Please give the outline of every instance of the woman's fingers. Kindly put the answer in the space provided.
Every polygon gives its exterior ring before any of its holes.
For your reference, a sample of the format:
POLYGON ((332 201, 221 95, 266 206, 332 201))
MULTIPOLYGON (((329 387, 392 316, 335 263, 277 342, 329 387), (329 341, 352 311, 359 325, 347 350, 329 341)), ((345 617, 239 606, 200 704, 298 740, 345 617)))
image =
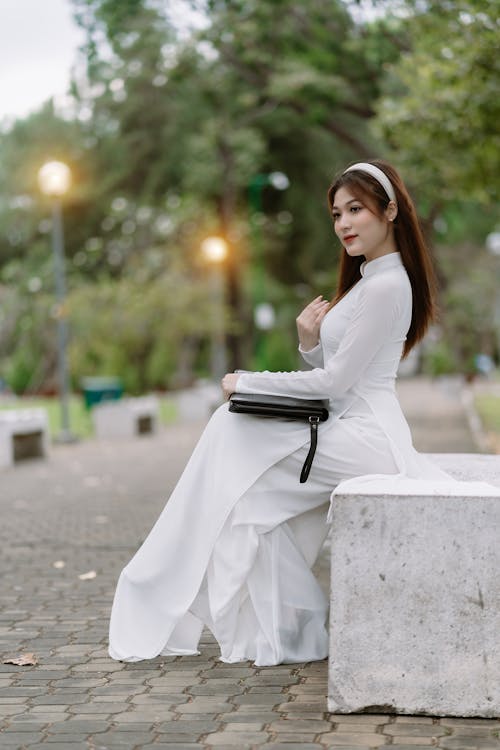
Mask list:
POLYGON ((314 313, 321 309, 330 304, 329 301, 323 299, 321 294, 320 296, 311 301, 305 308, 301 311, 300 316, 309 314, 314 313))
POLYGON ((324 305, 328 303, 322 299, 322 294, 320 296, 311 301, 303 310, 301 314, 314 313, 318 310, 324 305))
POLYGON ((311 308, 310 313, 314 319, 322 318, 329 308, 330 304, 328 301, 323 300, 322 302, 318 304, 311 308))
POLYGON ((320 295, 310 302, 299 315, 297 318, 297 323, 300 328, 306 331, 315 331, 324 316, 328 310, 330 303, 323 299, 322 295, 320 295))
POLYGON ((329 310, 330 306, 330 302, 324 302, 320 309, 318 310, 317 315, 317 321, 321 321, 329 310))
POLYGON ((221 379, 221 384, 224 396, 227 400, 237 389, 237 384, 239 377, 239 373, 228 373, 221 379))
POLYGON ((323 319, 330 307, 330 302, 324 300, 321 294, 308 304, 297 317, 296 321, 300 344, 307 350, 313 348, 317 343, 319 336, 320 326, 323 319))
POLYGON ((321 295, 311 301, 304 309, 304 311, 307 310, 311 310, 321 304, 322 299, 322 295, 321 295))

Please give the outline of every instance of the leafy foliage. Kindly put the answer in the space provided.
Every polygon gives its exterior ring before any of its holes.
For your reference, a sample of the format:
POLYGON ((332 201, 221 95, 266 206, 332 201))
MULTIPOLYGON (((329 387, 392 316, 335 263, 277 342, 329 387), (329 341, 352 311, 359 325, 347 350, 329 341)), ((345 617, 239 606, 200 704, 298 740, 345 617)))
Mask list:
POLYGON ((403 4, 412 12, 410 27, 411 47, 392 66, 385 85, 385 95, 379 103, 378 131, 391 146, 402 166, 406 166, 419 193, 427 198, 429 204, 437 205, 459 199, 494 203, 498 199, 500 184, 500 134, 497 126, 500 116, 498 39, 500 27, 497 4, 488 0, 428 0, 424 2, 407 2, 403 4))
POLYGON ((499 23, 489 0, 379 0, 380 15, 364 21, 354 0, 274 0, 208 0, 191 2, 205 17, 197 30, 180 30, 161 0, 73 0, 76 19, 87 35, 71 86, 71 107, 62 112, 50 102, 0 137, 0 275, 2 372, 18 391, 54 388, 55 365, 49 206, 37 193, 36 172, 45 159, 60 159, 70 165, 75 183, 64 204, 71 341, 71 369, 75 386, 84 374, 119 374, 130 391, 183 384, 208 370, 209 341, 214 327, 207 270, 200 261, 200 243, 208 234, 224 235, 231 251, 224 267, 227 285, 227 327, 232 367, 249 365, 253 339, 252 308, 256 301, 255 268, 259 264, 267 298, 278 310, 278 328, 266 336, 267 365, 277 369, 296 366, 294 320, 299 308, 316 293, 332 294, 338 256, 326 208, 325 191, 335 172, 348 161, 391 153, 415 191, 430 234, 435 232, 447 314, 442 319, 453 366, 465 368, 480 330, 485 348, 492 348, 490 279, 480 270, 473 279, 478 300, 470 300, 471 275, 463 276, 471 255, 458 253, 462 266, 448 264, 451 244, 479 246, 496 221, 492 205, 498 189, 498 95, 498 58, 494 47, 499 23), (271 185, 270 173, 285 172, 290 187, 281 193, 271 185))
POLYGON ((98 285, 87 283, 74 290, 68 302, 73 334, 70 357, 73 372, 87 375, 107 373, 120 375, 128 392, 139 393, 151 387, 160 388, 185 383, 186 374, 179 370, 188 357, 192 369, 203 341, 211 331, 210 297, 204 279, 193 279, 177 262, 170 267, 152 279, 138 278, 130 275, 117 281, 107 280, 98 285))

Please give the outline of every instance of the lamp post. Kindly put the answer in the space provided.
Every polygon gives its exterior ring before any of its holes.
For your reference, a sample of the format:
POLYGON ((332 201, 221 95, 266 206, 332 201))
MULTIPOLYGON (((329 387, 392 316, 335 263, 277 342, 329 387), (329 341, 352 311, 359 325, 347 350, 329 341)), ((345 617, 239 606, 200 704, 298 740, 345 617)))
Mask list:
POLYGON ((223 266, 228 254, 228 244, 223 238, 216 236, 209 236, 201 244, 201 252, 211 269, 211 289, 213 324, 211 343, 211 370, 213 379, 218 382, 227 371, 227 361, 225 343, 224 304, 225 298, 223 266))
POLYGON ((38 172, 38 180, 41 191, 51 199, 52 209, 52 243, 54 263, 56 293, 57 343, 57 350, 59 393, 61 412, 61 430, 56 439, 59 442, 74 442, 76 438, 70 429, 69 406, 69 383, 66 350, 67 350, 68 330, 65 306, 66 291, 64 255, 64 239, 62 217, 61 199, 70 187, 71 175, 69 167, 62 162, 52 161, 44 164, 38 172))
POLYGON ((253 293, 254 323, 257 334, 255 347, 256 353, 257 369, 265 369, 266 363, 265 339, 264 334, 273 327, 275 318, 273 306, 266 300, 265 268, 263 262, 264 254, 262 232, 259 215, 262 211, 262 191, 266 186, 270 186, 279 191, 285 191, 290 185, 287 175, 282 172, 273 172, 269 173, 259 173, 253 176, 248 185, 249 204, 251 209, 251 224, 253 229, 254 259, 254 274, 253 293))

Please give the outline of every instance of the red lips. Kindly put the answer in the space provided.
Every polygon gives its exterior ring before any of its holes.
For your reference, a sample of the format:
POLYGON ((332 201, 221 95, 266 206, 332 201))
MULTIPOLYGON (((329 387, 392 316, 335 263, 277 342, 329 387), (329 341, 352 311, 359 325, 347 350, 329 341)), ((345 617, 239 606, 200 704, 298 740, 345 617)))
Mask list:
POLYGON ((349 236, 345 236, 343 239, 344 242, 347 243, 351 242, 352 240, 356 238, 357 235, 347 235, 349 236))

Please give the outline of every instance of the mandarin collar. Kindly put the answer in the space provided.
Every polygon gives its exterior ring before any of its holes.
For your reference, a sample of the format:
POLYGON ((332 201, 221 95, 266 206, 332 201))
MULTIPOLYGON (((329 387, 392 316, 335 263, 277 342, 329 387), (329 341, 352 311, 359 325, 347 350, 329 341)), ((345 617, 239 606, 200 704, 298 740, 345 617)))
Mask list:
POLYGON ((360 266, 360 270, 361 276, 365 278, 388 269, 398 267, 403 267, 403 265, 400 252, 392 252, 370 261, 364 261, 360 266))

